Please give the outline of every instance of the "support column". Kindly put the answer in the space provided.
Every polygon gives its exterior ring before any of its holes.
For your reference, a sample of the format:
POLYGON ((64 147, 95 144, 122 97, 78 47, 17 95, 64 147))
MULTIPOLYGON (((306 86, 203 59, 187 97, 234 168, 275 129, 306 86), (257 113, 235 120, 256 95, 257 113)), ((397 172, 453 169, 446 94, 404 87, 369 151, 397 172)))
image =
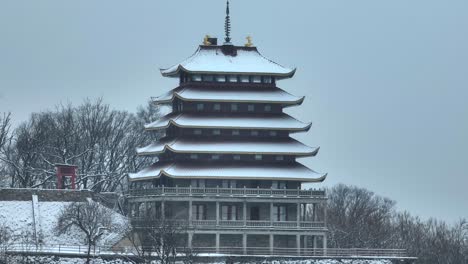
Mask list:
POLYGON ((313 235, 313 248, 315 253, 315 249, 317 248, 317 236, 315 235, 313 235))
POLYGON ((220 241, 220 234, 218 233, 215 234, 216 238, 215 240, 216 246, 216 253, 219 253, 220 241))
POLYGON ((323 252, 324 256, 327 256, 327 238, 326 234, 324 235, 323 236, 323 252))
POLYGON ((220 202, 216 201, 216 226, 219 226, 219 203, 220 202))
POLYGON ((164 220, 165 218, 165 202, 163 201, 161 201, 161 219, 164 220))
POLYGON ((243 241, 242 244, 243 246, 243 254, 246 255, 247 253, 247 234, 245 233, 242 234, 243 238, 242 237, 243 241))
POLYGON ((300 256, 301 254, 301 247, 300 238, 301 238, 300 234, 298 234, 296 235, 296 239, 297 255, 300 256))
POLYGON ((308 237, 310 236, 305 236, 303 237, 304 243, 304 251, 305 255, 309 255, 310 253, 309 254, 308 241, 308 237))
POLYGON ((274 216, 273 212, 274 208, 272 201, 270 204, 270 226, 273 226, 273 220, 274 216))
POLYGON ((306 221, 307 209, 307 204, 304 204, 303 208, 302 217, 302 221, 304 222, 306 221))
POLYGON ((324 213, 323 211, 324 215, 324 219, 323 220, 326 227, 327 219, 327 203, 325 202, 323 203, 323 207, 324 213))
POLYGON ((188 245, 187 245, 190 250, 192 247, 193 234, 192 232, 188 232, 188 245))
POLYGON ((316 203, 313 203, 312 206, 312 211, 313 215, 312 216, 312 220, 313 222, 317 221, 317 216, 316 203))
POLYGON ((274 235, 272 234, 269 235, 269 240, 270 254, 273 255, 274 253, 274 235))
POLYGON ((191 198, 188 199, 190 199, 189 202, 189 207, 188 212, 189 210, 188 214, 189 226, 192 226, 192 222, 193 218, 192 220, 193 216, 192 218, 193 212, 193 207, 192 209, 193 204, 191 198))
POLYGON ((247 203, 245 202, 243 202, 243 216, 244 226, 248 225, 247 224, 246 222, 247 220, 247 203))
POLYGON ((297 203, 297 217, 296 219, 297 223, 297 227, 300 228, 301 208, 301 203, 297 203))

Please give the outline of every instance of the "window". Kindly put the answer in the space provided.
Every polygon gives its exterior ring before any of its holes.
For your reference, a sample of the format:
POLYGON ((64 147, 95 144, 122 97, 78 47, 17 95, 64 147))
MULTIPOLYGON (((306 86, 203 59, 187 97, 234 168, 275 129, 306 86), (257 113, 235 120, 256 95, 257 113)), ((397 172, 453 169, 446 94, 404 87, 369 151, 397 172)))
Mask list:
POLYGON ((206 220, 206 209, 205 205, 195 204, 193 204, 192 207, 192 219, 195 220, 206 220))
POLYGON ((273 181, 272 184, 272 188, 275 189, 285 189, 287 186, 285 181, 273 181))
POLYGON ((232 111, 235 112, 233 111, 238 111, 238 104, 231 104, 231 111, 232 111))
POLYGON ((234 155, 233 158, 235 160, 240 160, 241 158, 241 156, 239 155, 234 155))
POLYGON ((251 82, 250 81, 250 79, 248 75, 241 75, 240 78, 240 82, 245 83, 251 82))
POLYGON ((202 134, 202 130, 200 129, 194 129, 194 135, 201 135, 202 134))
POLYGON ((272 136, 277 136, 277 132, 275 131, 269 131, 269 135, 272 136))
POLYGON ((275 160, 278 161, 283 161, 284 160, 284 156, 280 155, 279 155, 275 157, 275 160))
POLYGON ((265 105, 264 108, 265 113, 266 112, 270 112, 271 110, 271 105, 265 105))
POLYGON ((254 105, 248 105, 248 110, 249 112, 253 112, 255 109, 254 105))
POLYGON ((235 188, 236 186, 236 181, 234 180, 222 180, 222 188, 235 188))
POLYGON ((200 103, 199 102, 196 106, 197 111, 202 111, 204 108, 204 104, 200 103))
POLYGON ((202 80, 201 75, 192 75, 192 81, 199 82, 202 80))
POLYGON ((253 76, 252 79, 253 83, 261 83, 262 79, 261 81, 261 76, 253 76))
POLYGON ((273 220, 276 221, 287 221, 287 213, 286 206, 282 205, 274 205, 273 208, 273 220))
POLYGON ((216 111, 220 111, 221 109, 221 105, 219 104, 214 104, 213 106, 213 110, 216 111))
POLYGON ((237 215, 238 207, 234 205, 222 205, 221 208, 221 220, 237 220, 238 218, 238 213, 237 215))
POLYGON ((255 155, 255 160, 262 160, 262 155, 258 154, 255 155))
POLYGON ((229 82, 238 82, 237 76, 235 75, 230 75, 228 78, 229 82))
POLYGON ((205 179, 191 179, 191 186, 193 187, 204 188, 205 186, 205 179))
POLYGON ((213 82, 214 78, 212 75, 204 75, 202 76, 203 80, 203 81, 208 82, 213 82))
POLYGON ((226 76, 222 75, 217 75, 216 77, 216 81, 219 82, 226 82, 226 76))
POLYGON ((213 135, 220 135, 221 134, 219 129, 215 129, 214 131, 213 129, 213 135))
POLYGON ((220 155, 216 154, 213 154, 211 157, 212 160, 219 160, 220 159, 220 155))
POLYGON ((251 135, 254 136, 258 136, 259 134, 259 132, 255 130, 253 130, 252 132, 251 130, 251 135))
POLYGON ((190 159, 194 160, 198 159, 198 155, 196 154, 190 154, 190 159))
POLYGON ((263 79, 263 83, 272 83, 272 78, 269 76, 264 76, 263 79))
POLYGON ((232 133, 232 135, 236 136, 240 135, 240 131, 238 130, 233 130, 232 133))

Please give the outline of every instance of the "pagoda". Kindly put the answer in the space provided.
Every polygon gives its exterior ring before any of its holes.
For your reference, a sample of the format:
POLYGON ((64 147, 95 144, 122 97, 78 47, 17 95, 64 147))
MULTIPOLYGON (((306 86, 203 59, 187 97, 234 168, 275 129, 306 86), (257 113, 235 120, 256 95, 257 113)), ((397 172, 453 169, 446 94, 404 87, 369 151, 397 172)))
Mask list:
POLYGON ((237 46, 231 43, 229 8, 227 4, 224 43, 218 46, 217 39, 206 36, 194 54, 182 62, 160 71, 164 77, 177 78, 180 83, 177 87, 152 100, 154 104, 170 106, 172 111, 163 117, 144 126, 147 134, 153 131, 163 132, 164 136, 158 141, 137 150, 139 155, 154 156, 154 165, 129 175, 128 203, 131 219, 135 226, 149 221, 162 218, 187 223, 188 231, 183 241, 190 247, 202 251, 232 254, 287 254, 310 255, 326 251, 326 196, 324 190, 302 189, 302 183, 315 183, 324 181, 327 174, 315 172, 298 162, 299 158, 316 156, 319 147, 309 147, 292 138, 290 134, 309 131, 312 123, 303 123, 285 113, 282 109, 302 104, 304 97, 295 96, 278 87, 277 83, 281 80, 293 77, 295 70, 283 66, 263 56, 252 43, 249 36, 245 45, 237 46))

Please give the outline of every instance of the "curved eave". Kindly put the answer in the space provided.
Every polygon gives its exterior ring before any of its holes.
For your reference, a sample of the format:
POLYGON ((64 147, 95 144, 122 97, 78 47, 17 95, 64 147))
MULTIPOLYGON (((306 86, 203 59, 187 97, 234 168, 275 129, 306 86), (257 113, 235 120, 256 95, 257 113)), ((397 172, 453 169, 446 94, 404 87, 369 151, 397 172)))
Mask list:
POLYGON ((290 72, 284 73, 279 73, 257 72, 238 72, 216 71, 190 71, 180 64, 179 64, 176 70, 169 72, 165 72, 170 68, 164 69, 160 69, 162 76, 167 77, 175 78, 179 77, 181 71, 182 71, 189 74, 226 74, 247 75, 256 75, 271 76, 276 77, 280 79, 292 78, 296 72, 296 68, 292 69, 290 72))
MULTIPOLYGON (((183 179, 221 179, 244 180, 251 180, 253 176, 221 176, 217 177, 211 176, 179 176, 168 173, 164 170, 160 170, 159 174, 153 176, 139 177, 136 179, 131 179, 133 174, 129 174, 129 181, 139 181, 146 180, 157 179, 164 175, 164 176, 172 178, 183 179)), ((292 177, 273 177, 269 178, 265 177, 259 178, 262 180, 274 180, 295 181, 306 182, 310 183, 317 182, 323 182, 326 178, 328 173, 323 173, 321 177, 315 178, 306 178, 300 177, 296 178, 292 177)))
POLYGON ((315 148, 313 151, 307 152, 256 152, 234 151, 211 151, 189 150, 177 150, 166 144, 161 150, 148 152, 142 151, 137 150, 137 154, 141 156, 146 156, 157 155, 162 154, 168 151, 179 154, 229 154, 252 155, 259 154, 266 155, 288 155, 304 157, 317 156, 320 147, 315 148))
POLYGON ((268 127, 249 127, 227 126, 209 126, 187 125, 181 125, 177 123, 177 122, 173 120, 169 120, 166 125, 164 125, 156 127, 149 127, 145 126, 145 130, 148 131, 159 130, 166 129, 172 125, 173 125, 180 128, 189 128, 210 129, 227 129, 246 130, 244 129, 251 130, 281 130, 285 131, 298 132, 309 131, 312 125, 312 123, 307 123, 305 127, 299 128, 290 128, 268 127))
POLYGON ((302 104, 305 98, 305 96, 303 96, 298 99, 294 101, 289 101, 267 100, 247 100, 225 99, 195 99, 187 98, 181 95, 177 92, 174 92, 170 98, 162 100, 158 100, 157 98, 152 99, 152 103, 157 104, 163 104, 172 103, 172 101, 176 98, 186 102, 211 102, 216 103, 220 102, 239 103, 254 103, 275 104, 280 104, 285 106, 300 105, 302 104))

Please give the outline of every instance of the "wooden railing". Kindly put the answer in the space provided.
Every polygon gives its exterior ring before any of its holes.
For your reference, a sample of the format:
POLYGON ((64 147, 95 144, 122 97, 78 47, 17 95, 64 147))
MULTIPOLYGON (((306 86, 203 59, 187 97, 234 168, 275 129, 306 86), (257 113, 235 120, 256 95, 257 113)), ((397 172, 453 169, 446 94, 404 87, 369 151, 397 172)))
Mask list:
POLYGON ((257 188, 230 188, 208 187, 168 187, 163 186, 146 189, 129 189, 126 194, 130 196, 219 196, 242 197, 289 197, 310 198, 325 199, 325 190, 315 189, 311 190, 293 189, 279 189, 257 188))
MULTIPOLYGON (((361 258, 370 259, 374 258, 381 259, 417 259, 408 255, 405 249, 374 249, 352 248, 299 248, 261 247, 194 247, 189 250, 197 256, 205 256, 205 254, 217 253, 222 255, 259 256, 295 256, 329 258, 361 258)), ((4 252, 8 253, 49 254, 69 256, 84 256, 88 254, 88 245, 67 245, 63 244, 51 245, 17 244, 11 244, 4 248, 4 252)), ((91 254, 93 257, 104 256, 131 256, 136 254, 135 248, 131 247, 107 247, 97 246, 91 248, 91 254)), ((183 256, 186 248, 181 248, 176 250, 177 254, 183 256)))
POLYGON ((408 256, 407 251, 403 249, 374 249, 352 248, 326 248, 328 249, 320 248, 282 248, 276 247, 272 248, 266 247, 248 247, 244 248, 240 247, 219 247, 218 249, 214 247, 194 247, 191 251, 203 254, 204 253, 215 253, 229 255, 248 255, 253 256, 257 255, 264 256, 304 256, 319 257, 342 258, 350 257, 351 258, 378 258, 383 259, 385 258, 394 259, 404 258, 415 259, 408 256))
MULTIPOLYGON (((257 228, 262 227, 269 228, 292 229, 321 229, 325 228, 325 222, 319 221, 310 222, 284 221, 255 220, 217 220, 191 220, 193 221, 185 220, 177 220, 171 219, 171 222, 180 224, 184 226, 198 228, 243 228, 257 228)), ((157 219, 153 221, 147 218, 141 217, 132 217, 131 220, 132 224, 137 227, 150 227, 158 223, 157 219)))

